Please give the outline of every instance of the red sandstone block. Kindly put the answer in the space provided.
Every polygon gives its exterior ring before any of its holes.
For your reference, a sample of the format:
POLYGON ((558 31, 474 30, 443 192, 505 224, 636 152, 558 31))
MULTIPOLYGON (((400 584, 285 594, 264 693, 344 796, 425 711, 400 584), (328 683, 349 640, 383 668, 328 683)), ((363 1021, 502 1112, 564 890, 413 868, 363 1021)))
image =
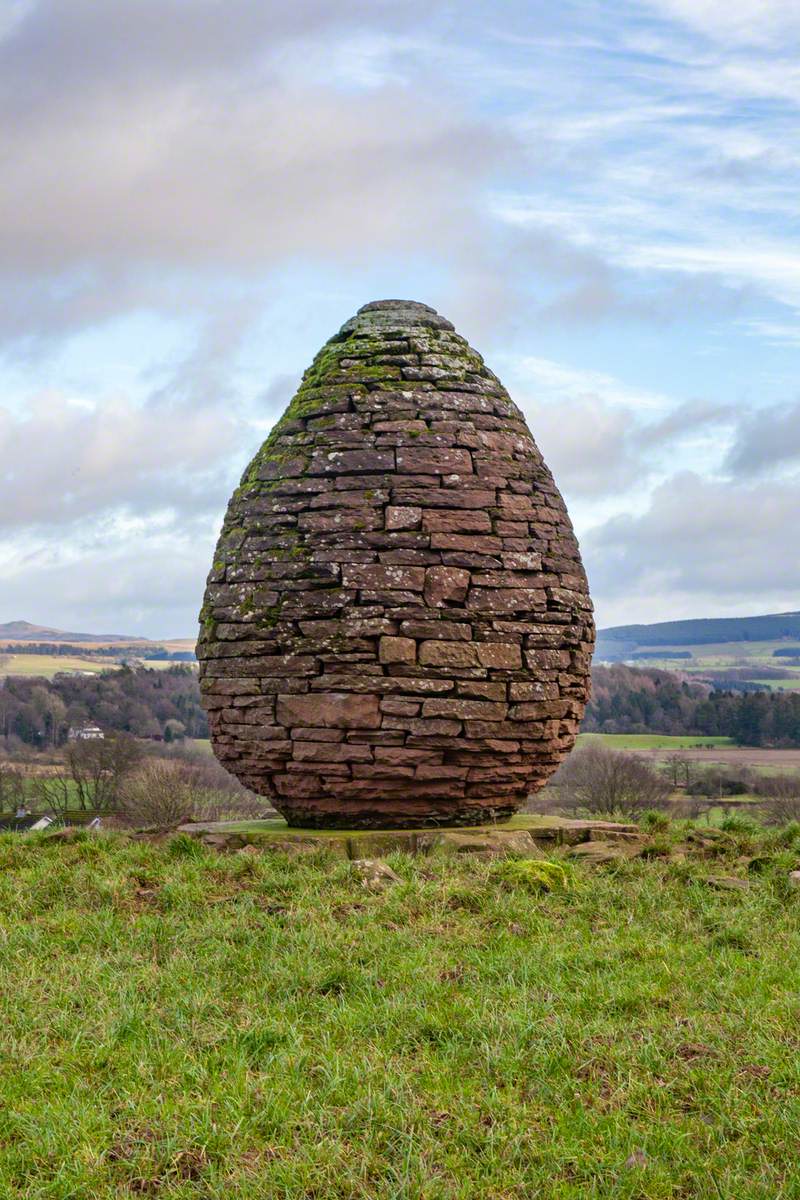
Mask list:
POLYGON ((372 762, 372 751, 369 746, 349 743, 337 743, 303 742, 297 741, 292 743, 292 756, 295 762, 331 763, 357 761, 372 762))
POLYGON ((412 639, 401 637, 385 636, 380 638, 379 645, 379 661, 384 664, 405 663, 414 663, 416 659, 416 642, 412 639))
POLYGON ((567 717, 571 710, 569 702, 560 700, 523 703, 512 706, 509 712, 510 719, 516 721, 524 721, 567 717))
POLYGON ((473 572, 471 582, 473 587, 512 588, 527 588, 542 591, 539 573, 509 570, 488 570, 488 571, 473 572))
POLYGON ((509 492, 501 492, 498 497, 498 506, 501 518, 505 520, 530 520, 534 518, 534 507, 529 497, 522 495, 516 495, 509 492))
POLYGON ((485 555, 493 555, 502 551, 504 542, 498 537, 483 535, 468 535, 441 533, 432 533, 430 540, 431 549, 445 551, 461 551, 485 555))
POLYGON ((517 644, 495 642, 476 643, 478 658, 482 666, 491 668, 513 670, 522 668, 521 648, 517 644))
POLYGON ((427 700, 423 703, 423 717, 437 717, 452 718, 461 720, 504 721, 509 707, 504 703, 475 701, 463 699, 435 698, 427 700))
POLYGON ((407 419, 403 420, 381 420, 373 421, 371 428, 374 433, 400 433, 404 432, 409 433, 414 432, 423 433, 427 433, 428 427, 425 421, 416 419, 407 419))
POLYGON ((315 774, 323 771, 325 776, 335 776, 341 779, 350 779, 352 769, 349 763, 326 762, 322 763, 316 761, 310 762, 304 762, 290 761, 285 764, 285 771, 300 774, 315 774))
POLYGON ((381 700, 380 705, 381 712, 389 716, 404 717, 413 717, 420 711, 421 703, 399 699, 390 699, 381 700))
POLYGON ((451 691, 454 685, 452 680, 423 677, 419 678, 367 676, 363 674, 346 674, 330 673, 311 679, 310 686, 312 691, 340 691, 354 693, 389 693, 396 694, 411 693, 435 695, 451 691))
MULTIPOLYGON (((404 503, 419 505, 427 509, 438 507, 486 510, 495 505, 496 491, 487 489, 477 490, 469 487, 453 488, 448 484, 447 488, 435 487, 415 491, 408 489, 403 489, 402 498, 404 503)), ((392 482, 395 493, 401 485, 397 482, 392 482)))
POLYGON ((351 491, 347 490, 333 490, 327 487, 325 491, 314 496, 310 502, 310 508, 314 510, 336 508, 343 508, 364 509, 368 507, 376 507, 387 502, 389 498, 389 489, 370 489, 369 499, 365 496, 365 488, 361 487, 351 491))
POLYGON ((419 780, 439 780, 443 779, 464 780, 467 776, 468 768, 456 765, 439 763, 434 765, 421 764, 415 768, 415 778, 419 780))
POLYGON ((420 646, 419 657, 420 664, 432 666, 477 666, 479 661, 477 648, 472 642, 431 640, 422 642, 420 646))
POLYGON ((401 589, 413 591, 421 591, 425 583, 425 569, 417 567, 405 567, 389 565, 365 565, 347 564, 342 567, 343 585, 347 587, 382 589, 401 589))
POLYGON ((303 726, 343 729, 363 728, 379 728, 381 721, 377 695, 359 695, 316 692, 308 695, 278 695, 276 709, 277 721, 286 726, 303 726))
POLYGON ((466 597, 470 579, 469 572, 458 568, 441 566, 428 568, 425 573, 424 586, 425 602, 432 607, 442 607, 447 601, 460 602, 466 597))
POLYGON ((331 450, 314 452, 307 470, 309 475, 341 475, 350 472, 357 474, 373 472, 389 472, 395 469, 395 456, 393 451, 357 450, 331 450))
POLYGON ((385 765, 404 766, 415 766, 425 764, 441 764, 442 756, 440 752, 399 747, 395 748, 380 747, 375 750, 375 760, 385 765))
POLYGON ((428 509, 423 514, 423 528, 431 532, 456 533, 491 533, 491 519, 486 511, 463 509, 458 509, 428 509))
POLYGON ((543 590, 525 588, 509 588, 497 589, 482 587, 476 588, 472 587, 470 591, 466 606, 477 612, 502 614, 517 611, 529 611, 545 604, 546 600, 543 590))
POLYGON ((503 721, 499 722, 488 720, 468 720, 465 725, 465 733, 468 738, 480 739, 493 738, 506 738, 517 740, 524 738, 536 742, 546 736, 546 722, 503 721))
POLYGON ((387 506, 385 514, 385 526, 387 530, 398 530, 413 529, 419 526, 422 516, 422 507, 410 506, 387 506))
MULTIPOLYGON (((390 780, 414 778, 415 770, 413 766, 401 766, 385 763, 377 763, 363 764, 357 763, 352 766, 351 772, 353 779, 379 779, 390 780)), ((387 785, 384 790, 389 791, 391 786, 387 785)))
POLYGON ((559 695, 560 690, 557 683, 535 682, 510 682, 509 687, 509 698, 513 701, 534 701, 556 699, 559 695))
POLYGON ((472 629, 470 624, 443 620, 426 620, 424 621, 403 621, 400 627, 400 632, 405 636, 418 639, 442 639, 451 641, 470 640, 472 636, 472 629))
POLYGON ((317 532, 335 532, 347 530, 376 529, 381 525, 380 510, 372 508, 361 508, 342 510, 316 510, 300 513, 298 520, 299 529, 317 532))
POLYGON ((415 447, 401 448, 396 451, 396 459, 397 471, 412 474, 429 474, 433 475, 452 472, 472 473, 472 459, 469 451, 454 449, 419 449, 415 447))
POLYGON ((510 570, 518 570, 541 571, 542 567, 542 556, 538 553, 523 551, 518 551, 514 552, 504 552, 501 556, 502 563, 504 568, 510 570))
POLYGON ((458 696, 495 701, 505 701, 507 694, 507 686, 506 682, 494 681, 470 680, 456 679, 456 692, 458 696))
POLYGON ((345 735, 343 729, 297 727, 293 727, 290 732, 291 739, 304 741, 337 742, 344 740, 345 735))
POLYGON ((425 549, 414 549, 410 548, 378 552, 379 561, 383 564, 418 565, 431 565, 440 563, 441 559, 438 553, 425 549))
POLYGON ((529 668, 534 671, 556 670, 569 668, 571 660, 569 651, 563 650, 535 649, 535 650, 526 649, 525 656, 529 668))

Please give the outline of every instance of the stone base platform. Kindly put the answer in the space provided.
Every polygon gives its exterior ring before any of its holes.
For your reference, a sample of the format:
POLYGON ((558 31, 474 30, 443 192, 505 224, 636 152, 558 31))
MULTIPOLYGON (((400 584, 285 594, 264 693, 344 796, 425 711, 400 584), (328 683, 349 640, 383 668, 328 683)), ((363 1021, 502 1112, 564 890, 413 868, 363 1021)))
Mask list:
POLYGON ((293 853, 309 853, 324 850, 342 858, 357 860, 379 858, 396 851, 414 854, 426 854, 432 852, 532 855, 562 846, 591 841, 628 841, 640 833, 636 825, 590 820, 574 820, 553 816, 519 814, 504 824, 438 829, 345 830, 296 830, 280 819, 185 824, 177 831, 196 838, 208 846, 222 850, 240 850, 250 846, 263 851, 275 850, 293 853))

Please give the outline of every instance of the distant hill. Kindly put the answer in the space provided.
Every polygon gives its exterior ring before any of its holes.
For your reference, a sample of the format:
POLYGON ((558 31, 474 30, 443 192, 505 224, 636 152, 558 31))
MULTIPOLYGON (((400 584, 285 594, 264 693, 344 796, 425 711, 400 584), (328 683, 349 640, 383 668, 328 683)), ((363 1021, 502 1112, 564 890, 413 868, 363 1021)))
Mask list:
POLYGON ((739 618, 709 618, 620 626, 599 630, 595 659, 603 661, 620 661, 636 657, 638 651, 664 647, 681 647, 731 643, 800 640, 800 611, 739 618))
POLYGON ((20 641, 24 642, 85 643, 95 642, 102 643, 146 643, 150 640, 142 637, 113 634, 93 634, 69 632, 45 627, 20 620, 0 624, 0 642, 20 641))

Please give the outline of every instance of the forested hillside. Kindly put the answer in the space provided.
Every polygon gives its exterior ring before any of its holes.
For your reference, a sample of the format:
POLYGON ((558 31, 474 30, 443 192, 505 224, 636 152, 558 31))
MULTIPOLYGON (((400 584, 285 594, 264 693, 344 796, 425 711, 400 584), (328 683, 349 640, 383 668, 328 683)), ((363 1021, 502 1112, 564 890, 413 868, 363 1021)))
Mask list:
POLYGON ((705 683, 691 682, 679 675, 664 670, 631 668, 621 664, 593 669, 593 693, 582 727, 585 732, 719 735, 732 737, 738 744, 754 746, 800 746, 800 695, 790 692, 737 692, 718 690, 705 683))
POLYGON ((59 745, 66 739, 70 727, 79 727, 90 722, 96 723, 105 731, 127 732, 139 737, 162 737, 168 740, 183 737, 203 738, 208 736, 207 722, 201 706, 196 670, 177 665, 163 670, 122 668, 90 677, 60 673, 54 679, 8 676, 0 690, 0 736, 15 737, 30 745, 59 745))
POLYGON ((646 624, 609 627, 598 631, 596 658, 613 661, 631 657, 639 648, 701 646, 722 643, 756 642, 786 639, 800 640, 800 611, 781 614, 770 614, 752 617, 695 619, 646 624))

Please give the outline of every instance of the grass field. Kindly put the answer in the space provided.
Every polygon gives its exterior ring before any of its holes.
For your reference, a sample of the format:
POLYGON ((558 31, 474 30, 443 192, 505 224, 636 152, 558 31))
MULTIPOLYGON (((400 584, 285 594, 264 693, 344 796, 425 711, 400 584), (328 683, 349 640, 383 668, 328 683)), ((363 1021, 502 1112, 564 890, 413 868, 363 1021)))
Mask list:
POLYGON ((689 748, 709 748, 734 745, 733 739, 728 737, 695 735, 679 736, 652 734, 606 734, 588 733, 579 735, 577 744, 585 744, 593 741, 601 743, 611 748, 623 750, 643 750, 647 749, 678 750, 689 748))
MULTIPOLYGON (((103 657, 81 657, 76 655, 16 654, 0 655, 0 676, 10 675, 51 678, 59 672, 80 672, 95 674, 119 668, 119 664, 103 657)), ((166 669, 177 664, 166 660, 148 660, 142 664, 148 668, 160 670, 166 669)))
POLYGON ((785 659, 774 656, 774 650, 785 647, 787 643, 781 640, 759 642, 749 641, 694 645, 675 645, 671 647, 640 646, 639 650, 656 654, 655 658, 633 660, 635 666, 642 668, 654 668, 701 675, 710 671, 717 671, 735 668, 749 668, 748 678, 774 690, 794 690, 800 688, 800 668, 789 665, 785 659), (787 679, 777 679, 758 676, 759 667, 777 668, 786 673, 787 679), (675 658, 671 651, 691 653, 691 658, 675 658))
POLYGON ((84 657, 68 655, 21 654, 0 655, 0 675, 18 675, 51 678, 59 671, 78 671, 95 674, 115 666, 115 664, 98 657, 84 657))
POLYGON ((540 896, 505 878, 499 864, 472 859, 391 859, 403 882, 375 894, 365 889, 346 862, 268 855, 217 855, 185 840, 160 846, 97 839, 68 844, 0 838, 0 1046, 0 1196, 29 1200, 138 1198, 430 1200, 715 1197, 797 1197, 796 1151, 800 1132, 799 991, 800 905, 782 882, 798 848, 782 852, 746 893, 716 892, 701 883, 708 866, 626 861, 612 871, 577 869, 567 893, 540 896))

